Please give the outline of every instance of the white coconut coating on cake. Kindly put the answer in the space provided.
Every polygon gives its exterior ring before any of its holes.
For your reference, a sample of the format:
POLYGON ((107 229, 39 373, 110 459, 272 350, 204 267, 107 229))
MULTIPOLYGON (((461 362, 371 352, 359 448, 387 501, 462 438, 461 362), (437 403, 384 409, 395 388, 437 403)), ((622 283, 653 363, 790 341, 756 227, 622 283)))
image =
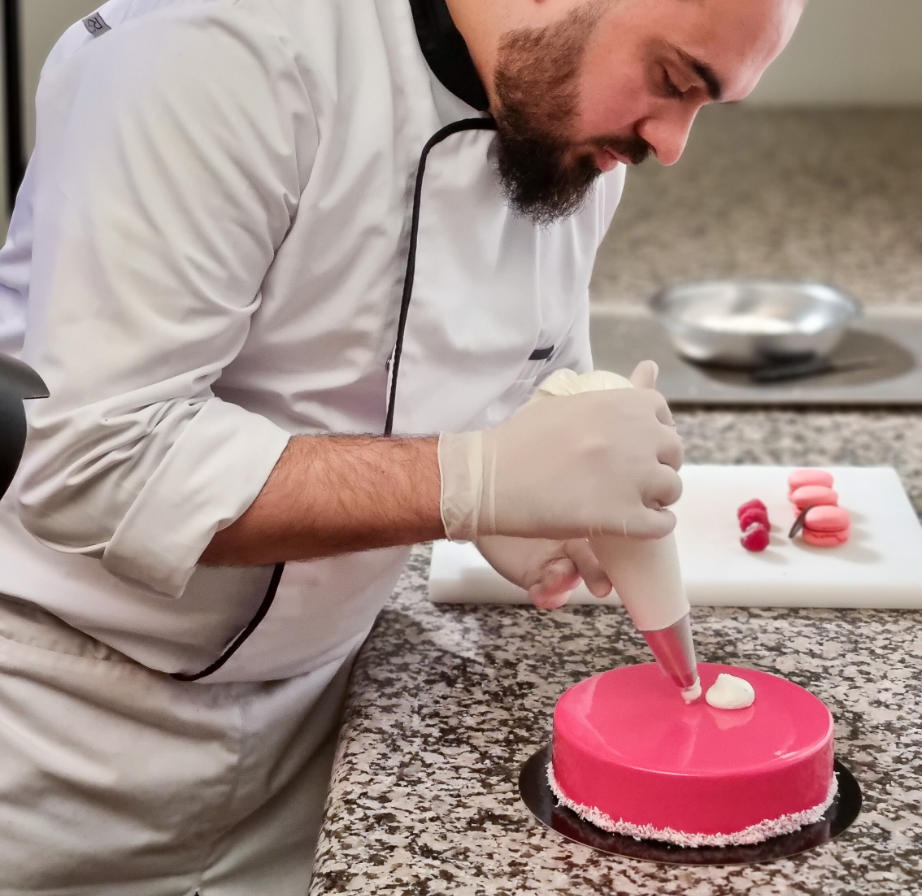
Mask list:
POLYGON ((614 819, 597 808, 583 805, 570 800, 561 792, 554 775, 552 762, 547 764, 548 783, 558 802, 573 811, 584 820, 609 833, 631 837, 638 840, 655 840, 667 842, 684 848, 742 846, 761 843, 772 838, 792 833, 805 826, 819 821, 834 800, 837 790, 837 781, 834 773, 830 783, 827 797, 818 805, 804 810, 765 820, 739 831, 725 833, 707 834, 636 824, 614 819))

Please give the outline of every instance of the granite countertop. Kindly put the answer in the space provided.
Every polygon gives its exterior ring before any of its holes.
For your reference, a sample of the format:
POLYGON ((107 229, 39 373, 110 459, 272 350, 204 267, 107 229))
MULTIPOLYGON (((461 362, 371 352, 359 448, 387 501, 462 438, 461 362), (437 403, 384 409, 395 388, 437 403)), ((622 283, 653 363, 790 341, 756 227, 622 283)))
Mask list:
MULTIPOLYGON (((597 853, 539 825, 519 798, 518 777, 522 764, 550 739, 553 707, 561 692, 581 679, 614 666, 650 660, 646 646, 621 608, 582 606, 546 613, 524 606, 433 606, 425 596, 429 549, 420 546, 358 659, 350 686, 310 895, 333 894, 526 894, 704 896, 807 894, 829 896, 908 896, 922 889, 922 838, 918 832, 922 791, 922 675, 922 611, 804 609, 694 608, 693 619, 699 659, 750 666, 782 675, 808 688, 828 704, 834 717, 838 756, 854 774, 863 790, 863 811, 837 840, 801 855, 758 866, 666 866, 597 853)), ((778 178, 797 157, 830 150, 831 168, 801 180, 850 184, 849 171, 872 175, 877 196, 893 196, 893 251, 904 267, 894 272, 862 254, 847 253, 848 234, 866 234, 878 262, 882 235, 850 219, 840 231, 842 191, 798 188, 805 203, 784 210, 778 202, 749 209, 766 220, 752 232, 772 233, 781 274, 840 275, 840 285, 861 292, 866 301, 922 302, 922 234, 905 226, 922 193, 922 163, 901 140, 922 138, 922 111, 812 113, 761 113, 730 109, 728 131, 705 131, 705 142, 746 133, 750 162, 763 170, 774 134, 780 141, 778 178), (823 200, 832 211, 827 228, 807 226, 786 235, 778 214, 794 222, 813 221, 823 200), (884 147, 903 160, 895 167, 864 164, 884 147), (786 252, 784 241, 807 243, 786 252)), ((694 409, 675 413, 685 442, 687 463, 888 464, 895 466, 918 513, 922 514, 922 415, 917 411, 694 409)), ((673 273, 656 265, 655 256, 665 251, 660 231, 648 222, 653 244, 645 255, 643 240, 632 246, 620 271, 607 254, 600 262, 599 284, 633 301, 673 273)), ((736 273, 746 239, 727 255, 714 221, 720 203, 709 193, 703 245, 717 246, 713 253, 696 253, 675 234, 692 274, 736 273)), ((755 274, 771 261, 760 241, 750 243, 755 274)), ((879 230, 888 214, 872 202, 863 221, 879 230)), ((644 202, 626 211, 645 220, 644 202)), ((726 192, 735 209, 739 195, 731 183, 726 192)), ((670 193, 670 209, 690 202, 670 193)), ((746 233, 743 222, 734 218, 733 231, 746 233)))

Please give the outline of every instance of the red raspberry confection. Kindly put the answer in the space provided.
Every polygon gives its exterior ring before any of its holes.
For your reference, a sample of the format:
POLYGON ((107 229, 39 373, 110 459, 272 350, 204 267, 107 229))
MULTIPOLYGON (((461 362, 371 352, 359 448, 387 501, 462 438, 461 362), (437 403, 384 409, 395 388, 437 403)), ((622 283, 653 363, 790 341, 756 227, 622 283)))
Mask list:
POLYGON ((753 523, 759 523, 769 530, 770 525, 767 513, 764 509, 756 507, 752 507, 739 514, 739 524, 741 530, 745 530, 753 523))
POLYGON ((760 499, 753 499, 742 504, 737 510, 737 515, 739 519, 744 512, 753 508, 768 512, 765 505, 760 499))
POLYGON ((747 550, 753 552, 758 552, 763 550, 769 545, 769 534, 767 529, 757 522, 747 527, 740 539, 742 546, 747 550))

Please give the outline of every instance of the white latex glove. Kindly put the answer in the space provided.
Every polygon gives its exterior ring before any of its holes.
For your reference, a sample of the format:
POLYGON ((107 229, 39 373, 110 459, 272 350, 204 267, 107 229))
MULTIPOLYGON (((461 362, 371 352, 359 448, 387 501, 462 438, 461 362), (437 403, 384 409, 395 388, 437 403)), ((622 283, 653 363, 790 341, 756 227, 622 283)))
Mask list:
MULTIPOLYGON (((635 388, 614 388, 600 384, 601 391, 583 391, 578 394, 544 396, 530 403, 495 429, 440 436, 438 450, 442 485, 441 508, 446 535, 452 540, 476 540, 479 536, 496 534, 566 539, 615 534, 654 538, 668 534, 675 526, 675 516, 665 508, 681 495, 681 482, 677 474, 682 460, 682 447, 664 397, 651 388, 656 372, 655 363, 642 361, 633 374, 635 388)), ((600 372, 583 376, 610 377, 624 385, 624 378, 600 372)))
POLYGON ((537 538, 522 538, 506 536, 484 536, 476 542, 479 551, 495 570, 509 581, 527 591, 532 604, 541 609, 552 610, 564 606, 572 591, 582 579, 591 593, 600 598, 607 596, 613 587, 587 541, 583 538, 560 541, 537 538))
MULTIPOLYGON (((580 580, 584 581, 590 593, 599 598, 607 597, 613 586, 588 541, 584 539, 557 540, 494 535, 481 537, 476 543, 480 552, 495 570, 512 583, 526 590, 532 603, 540 609, 555 610, 564 605, 580 580)), ((648 361, 637 366, 630 380, 602 370, 580 375, 570 370, 558 371, 542 383, 532 402, 540 400, 548 394, 576 394, 589 388, 599 389, 631 386, 653 388, 658 371, 654 362, 648 361)))

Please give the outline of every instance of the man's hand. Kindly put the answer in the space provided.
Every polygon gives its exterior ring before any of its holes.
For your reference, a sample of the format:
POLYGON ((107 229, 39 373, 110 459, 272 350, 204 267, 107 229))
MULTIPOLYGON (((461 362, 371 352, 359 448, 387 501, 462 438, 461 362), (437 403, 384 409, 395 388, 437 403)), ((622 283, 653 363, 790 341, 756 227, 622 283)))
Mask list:
POLYGON ((543 582, 547 589, 537 591, 539 601, 567 590, 554 584, 554 575, 567 582, 574 566, 585 576, 593 575, 579 544, 559 549, 560 542, 598 529, 648 537, 672 530, 673 514, 658 508, 677 499, 680 487, 675 471, 681 460, 681 447, 664 400, 652 388, 656 368, 645 361, 631 378, 635 388, 567 397, 541 397, 495 431, 457 437, 455 450, 444 455, 436 438, 391 438, 367 436, 297 436, 291 439, 256 500, 240 517, 217 531, 200 561, 216 565, 261 565, 437 539, 445 535, 481 540, 488 534, 559 536, 540 563, 514 563, 520 582, 530 588, 543 582), (458 526, 458 514, 470 521, 475 501, 478 511, 486 493, 489 509, 483 518, 496 528, 458 526), (481 447, 481 436, 491 448, 486 468, 482 451, 468 451, 472 444, 481 447), (518 418, 540 405, 542 410, 524 422, 518 418), (525 577, 525 570, 544 570, 541 576, 525 577), (488 472, 487 489, 482 486, 485 468, 488 472), (614 452, 606 439, 619 442, 614 452), (556 409, 545 416, 545 403, 556 409))
POLYGON ((607 389, 563 396, 547 395, 529 404, 495 429, 459 434, 442 434, 439 441, 442 516, 448 538, 471 541, 492 534, 568 539, 610 534, 647 538, 664 536, 674 529, 675 516, 665 508, 679 499, 682 485, 677 473, 682 461, 682 446, 664 397, 652 388, 657 369, 650 362, 644 362, 634 371, 633 388, 607 389))
POLYGON ((509 581, 527 591, 531 602, 540 609, 553 610, 565 604, 573 589, 583 580, 591 593, 598 598, 606 597, 611 592, 612 584, 602 569, 589 544, 585 539, 574 539, 563 541, 535 538, 522 538, 502 536, 486 536, 477 540, 476 544, 480 552, 493 568, 509 581))

